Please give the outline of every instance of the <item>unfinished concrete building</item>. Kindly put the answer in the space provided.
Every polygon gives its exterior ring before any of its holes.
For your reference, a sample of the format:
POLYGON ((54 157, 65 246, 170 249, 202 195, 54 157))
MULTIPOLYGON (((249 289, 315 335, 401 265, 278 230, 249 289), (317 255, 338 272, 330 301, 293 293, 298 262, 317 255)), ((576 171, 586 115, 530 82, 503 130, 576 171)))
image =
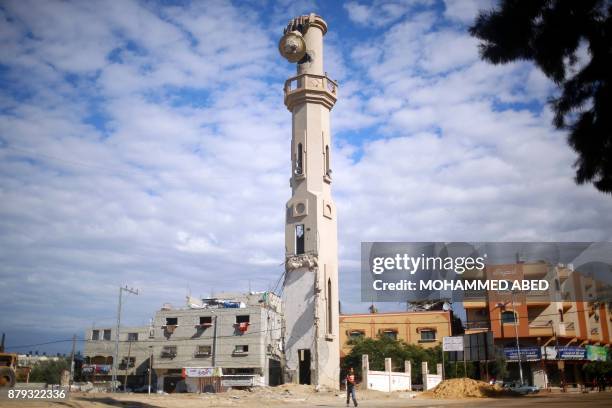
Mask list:
MULTIPOLYGON (((281 298, 270 292, 244 294, 224 293, 210 299, 199 299, 189 298, 185 307, 175 308, 167 304, 157 311, 149 327, 122 328, 120 332, 120 362, 117 380, 124 381, 124 373, 128 372, 128 384, 131 388, 148 384, 148 366, 152 360, 152 380, 154 389, 169 392, 185 392, 218 391, 232 387, 275 385, 281 383, 282 327, 282 313, 281 298)), ((90 378, 95 381, 110 381, 114 350, 114 328, 94 328, 87 331, 85 346, 86 370, 92 373, 90 378)))
POLYGON ((279 44, 281 55, 291 62, 297 63, 297 75, 285 81, 284 101, 287 108, 292 114, 291 163, 291 179, 292 196, 286 205, 285 241, 286 259, 286 271, 284 284, 286 332, 285 337, 286 367, 285 373, 287 382, 316 385, 337 389, 339 384, 338 276, 337 247, 337 220, 336 207, 331 195, 332 172, 331 165, 331 152, 330 111, 337 100, 337 84, 326 75, 323 66, 323 37, 327 31, 327 23, 319 16, 312 14, 291 19, 279 44))
MULTIPOLYGON (((117 376, 118 381, 133 389, 147 384, 148 380, 149 359, 151 350, 148 346, 149 332, 149 327, 121 327, 119 334, 119 362, 117 376)), ((115 327, 93 327, 85 332, 84 355, 82 370, 83 377, 93 382, 111 381, 112 369, 115 351, 115 327)))

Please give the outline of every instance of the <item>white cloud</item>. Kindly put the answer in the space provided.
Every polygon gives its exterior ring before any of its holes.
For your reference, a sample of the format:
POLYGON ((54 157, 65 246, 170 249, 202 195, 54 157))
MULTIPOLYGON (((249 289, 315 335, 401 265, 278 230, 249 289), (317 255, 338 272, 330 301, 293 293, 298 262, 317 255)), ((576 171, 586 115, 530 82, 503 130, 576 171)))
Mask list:
POLYGON ((491 0, 444 0, 445 6, 444 16, 449 19, 455 21, 465 24, 469 24, 473 23, 480 10, 487 10, 492 8, 495 3, 491 0))
POLYGON ((360 2, 350 1, 343 5, 348 14, 349 19, 355 23, 366 26, 375 27, 379 27, 388 25, 402 18, 410 11, 420 7, 432 6, 435 2, 430 0, 373 0, 370 5, 362 4, 360 2))
MULTIPOLYGON (((159 7, 138 3, 51 3, 5 2, 1 34, 0 58, 12 87, 0 92, 0 211, 1 283, 4 291, 21 295, 10 307, 19 313, 2 313, 0 323, 18 330, 34 330, 29 322, 48 318, 46 310, 53 310, 53 330, 71 332, 112 317, 118 284, 138 286, 142 294, 128 301, 126 323, 141 324, 163 302, 181 303, 188 287, 195 295, 234 289, 268 289, 283 272, 283 208, 288 196, 290 115, 282 104, 282 83, 295 69, 278 58, 275 43, 288 16, 317 7, 310 2, 276 4, 269 19, 276 32, 262 22, 262 11, 221 2, 185 7, 159 7)), ((607 240, 612 226, 608 200, 589 186, 577 187, 571 182, 573 156, 561 134, 552 130, 549 111, 534 112, 520 105, 544 97, 551 85, 527 64, 494 66, 478 61, 474 44, 463 28, 433 27, 440 18, 425 3, 417 14, 408 3, 381 2, 367 7, 376 27, 389 27, 356 43, 331 24, 326 45, 327 71, 340 81, 340 99, 331 114, 334 133, 334 189, 339 215, 341 294, 346 311, 359 310, 357 280, 360 240, 607 240)))

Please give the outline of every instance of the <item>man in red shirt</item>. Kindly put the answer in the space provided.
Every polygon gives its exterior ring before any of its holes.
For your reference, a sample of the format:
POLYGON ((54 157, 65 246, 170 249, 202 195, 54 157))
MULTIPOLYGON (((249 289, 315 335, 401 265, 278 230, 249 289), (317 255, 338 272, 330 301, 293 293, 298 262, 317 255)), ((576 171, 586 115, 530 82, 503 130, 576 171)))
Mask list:
POLYGON ((347 375, 345 379, 346 385, 347 395, 346 406, 349 407, 349 400, 352 396, 352 398, 354 406, 355 407, 359 406, 356 399, 355 384, 356 386, 354 369, 351 366, 347 375))

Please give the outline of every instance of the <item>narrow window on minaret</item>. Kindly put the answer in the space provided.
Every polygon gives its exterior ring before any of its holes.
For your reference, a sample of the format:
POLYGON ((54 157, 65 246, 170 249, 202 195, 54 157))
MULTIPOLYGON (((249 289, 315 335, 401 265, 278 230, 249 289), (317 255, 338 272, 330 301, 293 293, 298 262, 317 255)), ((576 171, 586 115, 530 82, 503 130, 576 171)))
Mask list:
POLYGON ((328 279, 327 286, 327 330, 328 334, 332 334, 333 331, 332 326, 333 319, 332 312, 332 286, 331 279, 328 279))
POLYGON ((296 255, 303 254, 304 254, 305 250, 304 224, 298 224, 295 228, 295 237, 296 235, 295 244, 295 251, 296 255))
POLYGON ((302 175, 303 173, 303 148, 302 143, 298 143, 297 157, 295 167, 295 174, 298 175, 302 175))
POLYGON ((331 176, 330 167, 330 160, 329 149, 329 145, 326 145, 325 150, 325 176, 326 174, 329 178, 331 176))

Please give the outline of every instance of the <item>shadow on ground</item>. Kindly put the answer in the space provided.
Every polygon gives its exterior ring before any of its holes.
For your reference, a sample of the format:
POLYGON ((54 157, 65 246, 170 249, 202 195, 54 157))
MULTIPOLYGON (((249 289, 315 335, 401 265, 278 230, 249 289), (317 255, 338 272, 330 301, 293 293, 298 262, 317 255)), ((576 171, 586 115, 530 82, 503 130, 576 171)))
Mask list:
POLYGON ((110 397, 89 397, 85 398, 83 397, 75 398, 75 400, 79 401, 97 403, 103 404, 109 406, 115 407, 132 408, 162 408, 162 407, 155 405, 138 401, 121 400, 110 397))

